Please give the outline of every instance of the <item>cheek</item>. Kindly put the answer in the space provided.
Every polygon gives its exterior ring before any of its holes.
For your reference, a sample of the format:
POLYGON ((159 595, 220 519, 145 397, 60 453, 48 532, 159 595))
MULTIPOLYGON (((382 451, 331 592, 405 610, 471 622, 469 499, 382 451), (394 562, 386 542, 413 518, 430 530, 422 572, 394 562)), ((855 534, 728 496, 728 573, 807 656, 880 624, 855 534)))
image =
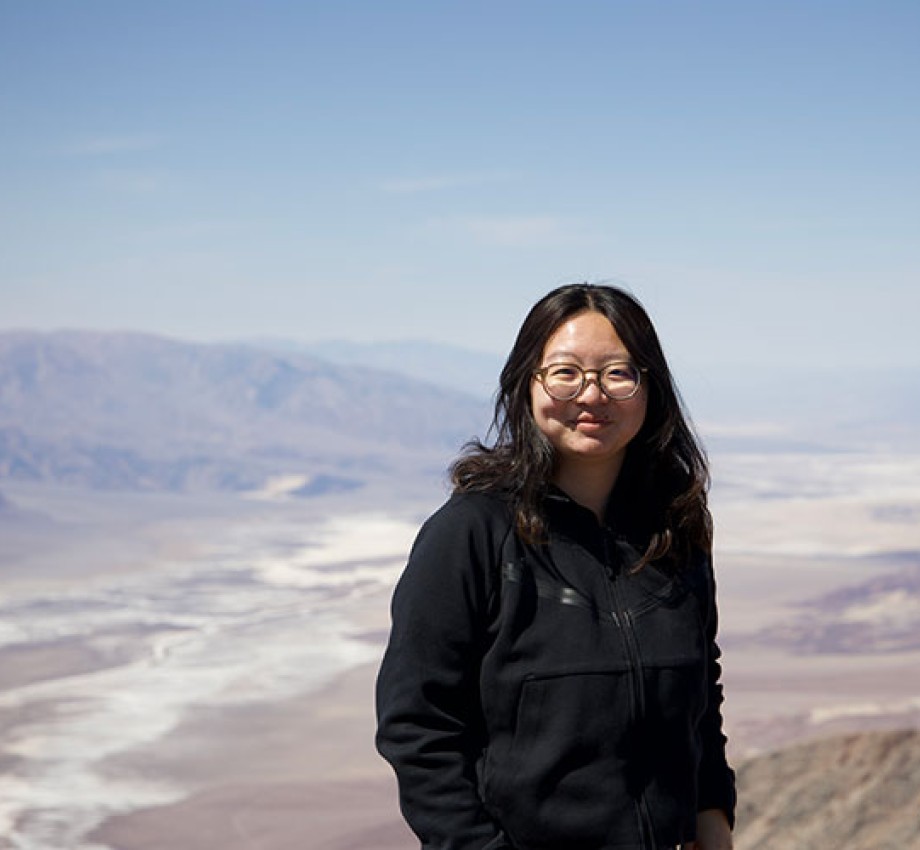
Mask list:
POLYGON ((633 415, 634 417, 634 436, 638 434, 642 429, 645 423, 647 415, 647 400, 644 395, 641 400, 637 405, 633 415))
POLYGON ((530 411, 532 419, 538 431, 546 435, 552 419, 555 408, 555 404, 542 390, 539 386, 533 386, 530 397, 530 411))

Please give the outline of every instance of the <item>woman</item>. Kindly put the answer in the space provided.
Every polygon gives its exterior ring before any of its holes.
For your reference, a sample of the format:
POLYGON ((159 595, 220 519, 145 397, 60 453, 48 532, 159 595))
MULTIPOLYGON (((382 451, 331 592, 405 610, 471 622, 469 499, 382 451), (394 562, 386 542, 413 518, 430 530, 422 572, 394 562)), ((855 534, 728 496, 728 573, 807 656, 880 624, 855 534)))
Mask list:
POLYGON ((378 749, 396 770, 403 813, 425 848, 444 850, 657 850, 682 846, 696 850, 730 850, 735 797, 733 772, 726 763, 722 721, 706 461, 684 415, 654 327, 636 299, 614 287, 579 284, 553 290, 530 310, 503 370, 496 405, 494 446, 476 443, 452 466, 453 496, 421 529, 394 595, 392 632, 378 679, 378 749))

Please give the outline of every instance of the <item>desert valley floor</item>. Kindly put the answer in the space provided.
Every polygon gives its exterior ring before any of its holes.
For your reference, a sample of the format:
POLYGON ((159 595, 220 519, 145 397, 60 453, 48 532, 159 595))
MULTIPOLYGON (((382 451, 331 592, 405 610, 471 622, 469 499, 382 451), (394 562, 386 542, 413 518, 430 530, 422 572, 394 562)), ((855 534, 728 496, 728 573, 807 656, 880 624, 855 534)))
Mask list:
MULTIPOLYGON (((0 677, 0 847, 19 850, 145 850, 159 848, 246 850, 411 848, 414 842, 397 815, 393 779, 373 750, 372 680, 387 628, 389 595, 419 522, 443 497, 443 490, 419 491, 396 504, 371 493, 316 501, 286 499, 283 489, 244 498, 90 494, 36 485, 5 486, 8 505, 2 549, 0 677)), ((735 762, 791 744, 856 730, 920 728, 920 456, 849 454, 716 457, 714 490, 727 726, 735 762)))

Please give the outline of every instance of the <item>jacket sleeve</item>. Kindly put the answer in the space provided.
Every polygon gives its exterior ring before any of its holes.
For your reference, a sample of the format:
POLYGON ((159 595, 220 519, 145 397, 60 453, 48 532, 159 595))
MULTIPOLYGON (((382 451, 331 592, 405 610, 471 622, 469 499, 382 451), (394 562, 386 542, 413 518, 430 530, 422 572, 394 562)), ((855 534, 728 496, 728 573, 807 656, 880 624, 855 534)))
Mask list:
POLYGON ((479 672, 490 591, 490 575, 496 575, 494 543, 481 509, 471 509, 470 499, 455 497, 423 525, 393 596, 390 640, 377 679, 378 750, 396 771, 403 815, 425 848, 441 850, 498 850, 510 847, 500 828, 486 812, 477 790, 476 763, 484 747, 479 692, 479 672))
POLYGON ((707 674, 708 694, 707 707, 700 724, 700 735, 703 749, 698 775, 698 810, 721 809, 726 813, 730 826, 734 826, 736 801, 735 774, 728 764, 725 753, 726 737, 723 731, 723 721, 721 708, 723 701, 723 690, 721 682, 721 651, 717 643, 718 618, 715 582, 711 559, 707 557, 705 566, 707 593, 706 607, 707 613, 706 624, 708 647, 708 667, 707 674))

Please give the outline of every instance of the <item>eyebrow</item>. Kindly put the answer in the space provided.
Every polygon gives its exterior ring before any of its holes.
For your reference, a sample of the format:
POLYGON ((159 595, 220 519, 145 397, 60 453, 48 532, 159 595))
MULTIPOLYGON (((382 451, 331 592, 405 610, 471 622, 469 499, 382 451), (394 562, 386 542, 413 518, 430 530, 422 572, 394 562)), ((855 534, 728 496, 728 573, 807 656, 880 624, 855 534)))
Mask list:
MULTIPOLYGON (((551 359, 559 357, 566 358, 570 358, 576 361, 582 360, 578 355, 573 352, 566 350, 553 350, 546 354, 546 359, 551 359)), ((619 352, 606 354, 601 359, 608 362, 631 361, 629 353, 624 350, 619 352)))

